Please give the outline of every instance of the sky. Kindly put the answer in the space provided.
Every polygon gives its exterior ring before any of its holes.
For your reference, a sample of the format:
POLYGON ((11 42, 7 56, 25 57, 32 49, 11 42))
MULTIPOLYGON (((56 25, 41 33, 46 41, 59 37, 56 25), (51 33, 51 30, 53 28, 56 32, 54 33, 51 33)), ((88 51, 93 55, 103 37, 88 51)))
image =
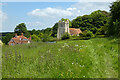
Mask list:
POLYGON ((104 10, 109 12, 110 8, 109 8, 111 1, 106 1, 106 3, 105 0, 102 2, 98 2, 94 1, 88 2, 80 2, 82 1, 76 2, 78 1, 74 2, 13 2, 15 1, 7 2, 7 1, 0 3, 0 22, 2 25, 0 24, 0 32, 13 32, 15 27, 19 24, 21 23, 25 23, 28 30, 32 30, 34 29, 39 30, 52 27, 52 26, 62 18, 67 18, 71 20, 75 19, 78 16, 80 16, 92 13, 93 11, 100 10, 104 10))

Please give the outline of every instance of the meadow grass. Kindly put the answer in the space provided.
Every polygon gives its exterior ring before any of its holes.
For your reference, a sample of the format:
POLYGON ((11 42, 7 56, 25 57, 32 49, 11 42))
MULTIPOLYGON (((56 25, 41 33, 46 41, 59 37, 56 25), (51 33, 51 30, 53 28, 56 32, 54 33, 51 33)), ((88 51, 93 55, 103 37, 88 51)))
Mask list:
POLYGON ((39 42, 27 44, 19 45, 12 46, 4 45, 2 49, 2 77, 5 78, 117 78, 118 76, 118 44, 116 40, 116 39, 99 38, 93 38, 95 39, 85 40, 74 40, 68 41, 69 40, 60 41, 56 42, 58 43, 45 43, 39 42))

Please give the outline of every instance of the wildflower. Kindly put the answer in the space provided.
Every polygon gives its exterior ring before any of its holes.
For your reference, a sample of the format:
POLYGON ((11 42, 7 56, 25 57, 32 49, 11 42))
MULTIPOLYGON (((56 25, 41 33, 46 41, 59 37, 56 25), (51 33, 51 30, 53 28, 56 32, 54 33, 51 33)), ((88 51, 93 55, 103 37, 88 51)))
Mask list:
POLYGON ((66 45, 68 43, 63 43, 66 45))
POLYGON ((58 49, 58 51, 61 51, 61 49, 58 49))
POLYGON ((65 45, 68 47, 69 47, 69 45, 65 45))
POLYGON ((72 64, 74 64, 73 62, 72 64))
POLYGON ((84 75, 83 77, 85 77, 84 75))
POLYGON ((84 67, 84 66, 85 65, 81 66, 84 67))
POLYGON ((79 45, 74 45, 77 46, 79 45))
POLYGON ((80 65, 79 65, 80 67, 82 66, 80 65))

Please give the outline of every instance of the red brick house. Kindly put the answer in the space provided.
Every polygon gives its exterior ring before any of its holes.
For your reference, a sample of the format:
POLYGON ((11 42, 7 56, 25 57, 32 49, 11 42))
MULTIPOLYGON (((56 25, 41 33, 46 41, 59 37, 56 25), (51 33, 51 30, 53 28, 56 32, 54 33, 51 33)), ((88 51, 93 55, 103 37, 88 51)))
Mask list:
POLYGON ((31 43, 31 38, 32 37, 28 38, 23 35, 23 32, 19 37, 16 33, 15 35, 16 36, 12 38, 8 43, 10 45, 23 44, 27 43, 31 43))
POLYGON ((80 32, 81 33, 83 32, 79 29, 75 28, 69 28, 69 32, 72 37, 74 35, 79 36, 80 32))

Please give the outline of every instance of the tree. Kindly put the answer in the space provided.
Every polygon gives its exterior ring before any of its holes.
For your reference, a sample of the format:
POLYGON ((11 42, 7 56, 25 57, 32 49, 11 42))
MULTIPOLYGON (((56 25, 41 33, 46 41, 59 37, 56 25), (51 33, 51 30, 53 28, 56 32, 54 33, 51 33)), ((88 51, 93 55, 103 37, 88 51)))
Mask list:
POLYGON ((54 23, 56 24, 52 27, 52 32, 51 36, 56 37, 57 37, 57 35, 58 23, 54 23))
POLYGON ((110 7, 110 11, 111 11, 110 15, 111 15, 110 21, 108 29, 108 32, 109 36, 120 37, 120 1, 115 1, 117 2, 113 2, 110 7))
POLYGON ((23 23, 19 24, 18 24, 14 30, 14 32, 18 34, 19 35, 21 35, 21 33, 24 33, 25 36, 28 37, 31 35, 28 33, 26 25, 23 23))
POLYGON ((6 34, 3 38, 2 36, 2 42, 6 44, 8 44, 8 42, 12 39, 10 38, 14 37, 14 33, 10 33, 6 34))
POLYGON ((79 16, 76 18, 72 20, 72 28, 79 28, 83 31, 88 30, 92 31, 93 35, 94 33, 95 35, 99 28, 102 28, 100 27, 104 26, 108 23, 109 19, 109 13, 105 11, 98 10, 93 12, 89 15, 79 16))
POLYGON ((37 35, 34 34, 32 35, 31 36, 32 41, 40 41, 40 40, 37 35))
POLYGON ((39 33, 38 38, 42 39, 44 35, 43 33, 39 33))
POLYGON ((49 41, 50 40, 50 36, 48 34, 44 34, 42 37, 42 41, 45 42, 49 41))

